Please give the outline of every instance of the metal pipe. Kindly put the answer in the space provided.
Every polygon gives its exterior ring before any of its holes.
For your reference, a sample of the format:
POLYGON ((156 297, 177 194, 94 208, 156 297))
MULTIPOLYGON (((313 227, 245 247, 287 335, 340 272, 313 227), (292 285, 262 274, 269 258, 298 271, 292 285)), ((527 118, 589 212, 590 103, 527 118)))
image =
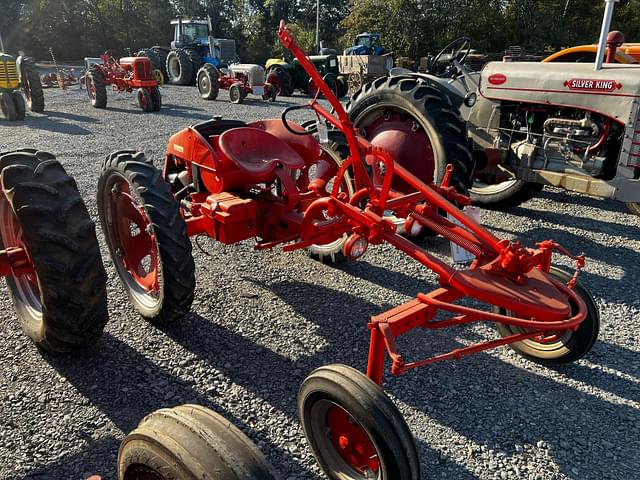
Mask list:
POLYGON ((594 69, 596 72, 602 68, 607 40, 613 15, 615 4, 619 2, 619 0, 605 0, 605 8, 601 30, 594 69))

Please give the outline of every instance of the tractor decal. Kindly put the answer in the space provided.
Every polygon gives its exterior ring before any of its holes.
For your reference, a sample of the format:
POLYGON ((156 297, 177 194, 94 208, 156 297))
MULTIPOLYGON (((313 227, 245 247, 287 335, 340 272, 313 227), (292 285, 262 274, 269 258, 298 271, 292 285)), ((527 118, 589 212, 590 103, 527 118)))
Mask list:
POLYGON ((612 80, 576 79, 565 80, 563 85, 571 90, 585 91, 590 92, 612 92, 618 89, 622 89, 622 84, 612 80))
POLYGON ((499 73, 495 73, 497 74, 492 74, 488 79, 489 83, 490 83, 494 85, 501 85, 505 83, 506 83, 507 79, 506 75, 499 73))

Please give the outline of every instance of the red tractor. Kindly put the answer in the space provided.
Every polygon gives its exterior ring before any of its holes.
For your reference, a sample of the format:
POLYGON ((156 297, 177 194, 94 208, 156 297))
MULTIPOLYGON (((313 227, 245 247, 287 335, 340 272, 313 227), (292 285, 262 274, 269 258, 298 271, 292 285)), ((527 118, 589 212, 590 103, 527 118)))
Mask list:
MULTIPOLYGON (((507 345, 531 360, 544 365, 559 365, 577 360, 589 352, 599 333, 599 313, 591 294, 576 280, 585 257, 572 255, 552 240, 541 241, 534 249, 496 237, 456 207, 469 204, 469 198, 448 184, 454 173, 449 166, 441 183, 423 182, 400 163, 394 163, 386 151, 359 135, 344 109, 282 22, 278 32, 281 43, 293 53, 334 110, 333 114, 313 98, 308 105, 287 107, 281 118, 248 123, 215 119, 187 127, 170 138, 162 172, 146 161, 142 152, 118 151, 105 158, 98 187, 98 211, 113 262, 135 308, 147 319, 161 324, 178 320, 188 312, 194 297, 195 271, 189 236, 205 235, 227 245, 256 237, 258 250, 279 247, 286 252, 298 249, 333 250, 337 257, 355 260, 365 254, 368 246, 388 242, 440 276, 439 288, 371 318, 368 324, 370 343, 366 375, 344 365, 328 365, 313 372, 302 384, 298 397, 299 411, 305 434, 322 469, 332 479, 378 478, 400 480, 422 478, 414 438, 398 410, 381 389, 386 357, 390 359, 393 376, 429 364, 507 345), (440 329, 479 322, 493 322, 499 337, 425 359, 411 360, 401 355, 395 339, 417 328, 440 329), (403 236, 387 213, 406 220, 404 231, 431 230, 472 253, 475 258, 468 269, 454 268, 403 236), (346 150, 323 145, 311 132, 288 119, 289 112, 306 108, 317 116, 318 139, 325 141, 326 121, 334 127, 333 138, 341 138, 346 150), (574 258, 577 272, 570 274, 551 266, 554 251, 574 258)), ((446 140, 469 155, 465 132, 451 124, 459 117, 452 106, 446 140)), ((428 98, 437 100, 445 94, 433 87, 428 98)))
POLYGON ((218 97, 219 89, 229 90, 229 96, 232 103, 242 103, 248 94, 253 94, 271 102, 275 101, 277 95, 277 91, 274 85, 265 81, 265 72, 263 68, 258 65, 250 64, 233 64, 225 69, 219 69, 211 64, 206 64, 197 71, 196 79, 199 91, 202 98, 206 100, 214 100, 218 97))
POLYGON ((131 92, 137 89, 136 95, 139 106, 145 112, 160 111, 162 102, 158 81, 154 73, 150 59, 146 57, 125 57, 117 60, 107 52, 96 58, 85 58, 86 73, 85 78, 85 83, 91 103, 95 108, 107 108, 107 86, 111 85, 113 90, 117 92, 131 92))

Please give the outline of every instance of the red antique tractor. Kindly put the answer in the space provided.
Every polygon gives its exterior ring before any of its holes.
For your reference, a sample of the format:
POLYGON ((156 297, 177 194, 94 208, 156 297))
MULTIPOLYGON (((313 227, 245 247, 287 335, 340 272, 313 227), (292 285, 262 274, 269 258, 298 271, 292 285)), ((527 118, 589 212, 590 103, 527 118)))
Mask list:
POLYGON ((258 65, 250 64, 231 64, 227 69, 219 69, 211 64, 206 64, 198 70, 196 77, 197 84, 201 97, 206 100, 214 100, 218 97, 219 89, 229 90, 229 96, 232 103, 242 103, 248 94, 252 94, 260 97, 264 100, 275 101, 277 94, 275 86, 265 81, 265 72, 263 68, 258 65))
POLYGON ((160 111, 162 103, 158 82, 153 70, 151 62, 148 57, 125 57, 117 60, 106 52, 98 58, 85 58, 86 73, 85 78, 85 83, 91 103, 95 108, 107 108, 107 86, 111 85, 113 90, 117 92, 131 92, 136 90, 137 100, 140 107, 144 112, 160 111))
POLYGON ((106 290, 107 277, 102 262, 94 224, 78 191, 76 184, 52 154, 34 150, 25 149, 0 154, 0 275, 4 276, 23 330, 38 347, 52 353, 62 353, 91 344, 100 336, 108 318, 106 290))
MULTIPOLYGON (((293 38, 289 29, 281 22, 278 34, 283 45, 290 49, 335 111, 331 113, 314 98, 308 105, 287 107, 281 118, 248 123, 215 119, 185 128, 170 138, 162 173, 146 161, 142 153, 121 150, 106 157, 98 188, 98 210, 113 262, 135 308, 150 321, 161 323, 176 321, 188 313, 194 296, 195 278, 190 236, 206 235, 227 245, 256 237, 256 250, 280 247, 286 252, 298 249, 339 248, 346 259, 354 260, 364 255, 369 245, 387 242, 439 275, 439 288, 369 319, 370 345, 366 375, 344 365, 328 365, 313 372, 302 384, 298 397, 299 411, 305 434, 322 469, 331 479, 376 478, 400 480, 420 478, 420 468, 414 440, 399 411, 381 389, 386 357, 390 357, 393 376, 435 362, 508 345, 525 357, 544 365, 560 365, 577 360, 591 350, 599 331, 599 314, 591 294, 576 280, 585 257, 572 255, 552 240, 541 241, 535 249, 497 238, 455 206, 469 204, 469 198, 448 184, 453 174, 450 166, 440 185, 420 180, 383 150, 357 134, 345 110, 293 38), (499 337, 425 359, 409 360, 400 354, 395 339, 416 328, 441 329, 479 322, 495 323, 499 337), (405 232, 420 226, 444 237, 472 253, 475 258, 468 269, 455 268, 408 240, 389 219, 390 210, 398 218, 406 218, 405 232), (318 138, 323 140, 327 121, 349 149, 339 156, 308 130, 286 118, 295 109, 308 109, 317 116, 318 138), (576 271, 572 275, 551 266, 554 251, 575 259, 576 271)), ((459 148, 466 148, 465 132, 460 130, 459 148)), ((445 94, 434 88, 430 98, 445 94)), ((450 142, 457 129, 446 132, 450 142)))

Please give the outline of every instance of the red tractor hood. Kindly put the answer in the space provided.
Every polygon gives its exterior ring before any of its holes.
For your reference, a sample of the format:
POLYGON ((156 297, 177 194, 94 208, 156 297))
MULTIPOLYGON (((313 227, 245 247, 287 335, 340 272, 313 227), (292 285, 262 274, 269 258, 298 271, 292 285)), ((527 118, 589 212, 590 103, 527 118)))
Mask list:
POLYGON ((573 107, 599 112, 623 123, 635 118, 634 100, 640 99, 640 65, 606 64, 600 71, 595 71, 593 63, 548 63, 524 62, 489 62, 481 72, 480 95, 492 100, 502 100, 573 107))

